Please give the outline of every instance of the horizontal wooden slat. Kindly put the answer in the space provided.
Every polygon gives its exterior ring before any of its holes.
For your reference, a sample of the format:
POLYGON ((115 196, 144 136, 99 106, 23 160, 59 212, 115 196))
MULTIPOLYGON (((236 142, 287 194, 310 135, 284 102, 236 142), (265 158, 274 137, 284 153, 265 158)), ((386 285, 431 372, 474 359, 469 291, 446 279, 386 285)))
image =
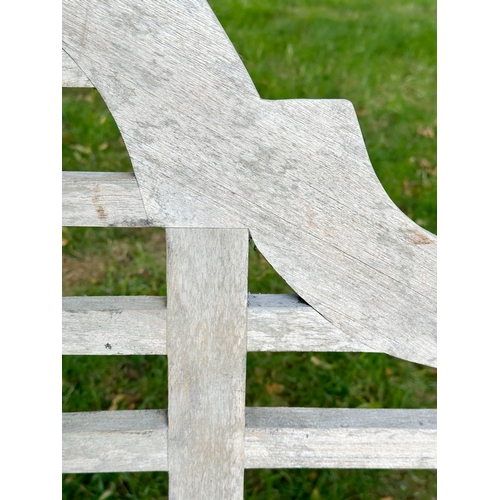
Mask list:
POLYGON ((258 408, 247 408, 246 449, 246 468, 408 468, 421 469, 436 468, 436 446, 437 438, 435 410, 367 409, 258 408))
MULTIPOLYGON (((249 406, 246 410, 245 445, 246 468, 400 468, 431 469, 437 467, 436 454, 437 431, 436 426, 436 410, 363 409, 258 408, 249 406)), ((167 412, 163 410, 131 410, 127 411, 63 413, 63 472, 70 473, 85 472, 168 471, 167 448, 167 412)))
POLYGON ((248 351, 284 351, 349 352, 374 352, 374 350, 355 339, 345 334, 342 330, 331 323, 309 305, 300 299, 297 295, 287 294, 249 294, 248 328, 248 351))
POLYGON ((90 88, 94 87, 93 85, 85 74, 77 65, 71 57, 62 49, 62 87, 85 87, 90 88))
POLYGON ((168 463, 167 450, 167 416, 164 410, 131 410, 123 411, 63 413, 63 472, 121 472, 158 471, 167 470, 168 463))
MULTIPOLYGON (((63 297, 63 354, 149 354, 166 355, 166 301, 164 297, 63 297)), ((371 352, 370 349, 343 334, 312 308, 303 302, 295 295, 257 295, 249 294, 247 351, 308 351, 371 352)))
POLYGON ((63 297, 63 311, 62 315, 63 333, 63 354, 108 354, 112 355, 121 354, 125 355, 140 354, 152 355, 157 354, 166 355, 166 297, 122 296, 120 297, 63 297))
POLYGON ((150 226, 144 207, 137 182, 133 173, 89 172, 66 172, 62 173, 62 226, 125 227, 143 227, 150 226))

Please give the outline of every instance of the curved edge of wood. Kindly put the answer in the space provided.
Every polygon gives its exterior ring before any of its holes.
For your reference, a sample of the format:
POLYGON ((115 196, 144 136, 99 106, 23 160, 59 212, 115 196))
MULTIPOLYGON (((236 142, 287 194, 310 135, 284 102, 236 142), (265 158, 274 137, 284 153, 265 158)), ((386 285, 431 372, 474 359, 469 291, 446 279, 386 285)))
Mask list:
POLYGON ((87 75, 85 73, 63 47, 62 52, 62 87, 94 88, 94 86, 87 75))
MULTIPOLYGON (((242 91, 231 94, 231 85, 224 89, 224 98, 206 95, 211 108, 204 111, 201 121, 208 119, 211 126, 204 133, 212 134, 213 114, 218 108, 222 113, 221 128, 232 131, 242 118, 226 111, 236 104, 247 104, 249 116, 258 124, 256 130, 243 127, 243 137, 232 137, 235 145, 268 138, 257 135, 264 124, 272 125, 274 136, 297 139, 296 124, 306 128, 305 140, 315 142, 312 149, 297 149, 297 158, 290 158, 298 166, 313 153, 317 153, 324 167, 316 179, 305 175, 303 184, 298 188, 304 202, 302 206, 293 206, 295 213, 280 230, 281 240, 270 243, 285 212, 274 214, 274 219, 257 219, 274 202, 276 174, 263 189, 267 198, 252 214, 237 214, 230 208, 234 199, 242 199, 239 191, 248 187, 249 181, 241 182, 235 175, 246 170, 233 158, 234 146, 224 152, 232 160, 227 165, 221 164, 219 171, 233 165, 233 176, 223 188, 226 199, 220 199, 220 188, 209 178, 193 179, 192 172, 185 173, 185 165, 177 165, 169 149, 155 157, 162 134, 152 141, 150 150, 142 150, 142 129, 131 121, 135 104, 142 112, 153 109, 150 92, 145 91, 134 105, 133 84, 117 72, 126 95, 113 104, 121 112, 121 105, 131 106, 119 119, 113 114, 123 135, 130 137, 135 150, 131 156, 148 217, 156 225, 155 210, 160 209, 164 227, 171 227, 171 220, 163 211, 171 193, 179 193, 182 186, 189 188, 184 200, 191 204, 190 208, 208 227, 218 220, 223 227, 248 227, 262 252, 293 289, 330 322, 337 324, 354 339, 378 351, 420 363, 431 364, 436 348, 435 309, 435 252, 431 251, 437 241, 400 211, 388 196, 373 170, 352 103, 342 100, 312 102, 307 100, 273 101, 269 107, 263 99, 251 99, 242 91), (312 250, 300 272, 293 270, 298 266, 293 262, 300 253, 294 247, 294 239, 304 241, 306 253, 312 250), (331 214, 319 212, 323 199, 334 204, 338 217, 328 218, 331 214), (309 206, 307 193, 300 191, 304 186, 316 191, 316 207, 309 206), (331 230, 336 234, 323 245, 318 245, 320 233, 331 230), (271 115, 259 114, 259 106, 282 111, 271 115), (201 204, 197 200, 199 193, 210 185, 211 190, 201 204), (300 234, 293 228, 303 228, 308 221, 308 210, 314 215, 307 229, 300 234), (317 220, 325 222, 319 232, 313 227, 317 220), (337 174, 327 184, 324 178, 327 174, 337 174), (330 185, 336 189, 336 198, 330 196, 330 185), (227 211, 221 215, 218 211, 221 203, 227 211), (337 163, 333 171, 325 161, 337 163), (143 153, 149 155, 146 161, 138 160, 143 153), (325 137, 325 132, 337 130, 336 134, 325 137), (159 170, 158 165, 172 169, 167 172, 159 170), (292 252, 289 260, 282 252, 292 252), (253 227, 256 220, 264 227, 253 227), (166 189, 166 181, 175 181, 166 189)), ((234 58, 234 48, 206 3, 199 1, 194 4, 198 21, 211 18, 211 24, 201 36, 217 33, 220 46, 213 45, 223 64, 224 54, 231 52, 230 61, 242 63, 234 58)), ((98 25, 88 28, 81 15, 79 20, 70 19, 77 34, 72 40, 91 50, 91 39, 98 25)), ((192 119, 186 112, 199 113, 202 109, 182 100, 177 116, 192 119)), ((254 165, 271 156, 272 148, 286 150, 287 144, 270 144, 254 165)), ((126 69, 120 55, 111 53, 99 54, 98 68, 111 55, 126 69)), ((207 65, 213 80, 209 86, 212 92, 222 74, 207 65)), ((179 16, 184 23, 193 22, 190 18, 183 18, 190 7, 185 3, 179 16)), ((252 200, 250 195, 242 201, 241 210, 249 210, 252 200)), ((97 87, 105 101, 116 93, 97 87)), ((225 66, 224 77, 242 73, 225 66)), ((208 140, 195 127, 192 132, 197 140, 208 140)), ((190 170, 198 171, 201 159, 196 156, 190 170)), ((175 89, 165 95, 172 101, 180 96, 175 89)), ((290 188, 300 180, 292 172, 290 188)), ((282 197, 292 197, 284 187, 280 186, 282 197)), ((198 84, 198 80, 191 80, 184 92, 198 84)), ((108 43, 101 33, 98 37, 103 47, 108 43)), ((183 155, 189 157, 193 153, 188 146, 183 155)), ((189 52, 194 40, 186 40, 189 52)), ((153 20, 151 26, 158 30, 157 20, 153 20)), ((181 126, 172 131, 184 133, 181 126)), ((195 139, 187 134, 188 143, 195 139)), ((250 151, 245 147, 241 157, 250 151)), ((205 54, 213 59, 214 53, 205 54)))

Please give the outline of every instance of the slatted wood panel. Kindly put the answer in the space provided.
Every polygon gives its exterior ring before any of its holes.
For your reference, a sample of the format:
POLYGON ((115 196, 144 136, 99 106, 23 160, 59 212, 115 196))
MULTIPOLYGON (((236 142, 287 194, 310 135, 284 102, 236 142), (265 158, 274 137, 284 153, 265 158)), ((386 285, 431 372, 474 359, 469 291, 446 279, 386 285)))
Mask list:
POLYGON ((63 0, 62 86, 96 87, 104 98, 120 128, 131 157, 134 173, 63 173, 63 226, 167 227, 169 297, 83 297, 63 298, 63 352, 67 354, 169 354, 169 412, 157 410, 63 414, 63 472, 170 471, 170 498, 233 498, 243 496, 243 468, 318 467, 345 468, 436 468, 436 412, 432 410, 378 410, 274 408, 244 408, 245 360, 246 351, 346 351, 383 352, 436 367, 435 292, 436 237, 414 224, 396 208, 381 187, 370 164, 352 105, 348 101, 262 100, 206 0, 133 1, 63 0), (246 278, 248 230, 266 258, 308 303, 295 296, 249 295, 247 305, 246 278))
MULTIPOLYGON (((387 352, 364 343, 344 329, 342 318, 327 320, 313 308, 291 297, 249 296, 249 322, 248 351, 292 351, 387 352)), ((146 216, 136 179, 133 173, 63 172, 63 226, 140 227, 152 225, 146 216)), ((147 321, 130 299, 104 299, 98 310, 93 310, 94 301, 88 298, 66 299, 63 308, 64 330, 64 354, 88 353, 113 354, 137 353, 131 342, 138 321, 147 321), (127 318, 131 319, 130 329, 124 330, 112 316, 113 312, 127 311, 127 318), (102 337, 111 338, 117 347, 115 351, 103 351, 102 337), (132 337, 122 334, 129 331, 132 337), (96 321, 100 322, 96 333, 96 321)), ((161 327, 157 328, 155 318, 164 313, 164 304, 153 300, 147 307, 151 321, 143 335, 154 335, 156 339, 144 353, 164 354, 165 349, 154 350, 165 333, 161 327)), ((410 359, 431 366, 437 367, 436 342, 430 350, 428 344, 415 342, 410 359)), ((168 207, 171 214, 179 214, 179 222, 194 216, 185 207, 172 205, 168 207)), ((396 346, 391 353, 402 359, 408 359, 406 348, 396 346)))
MULTIPOLYGON (((245 468, 406 468, 425 469, 436 468, 436 410, 402 410, 267 408, 247 407, 245 414, 245 468)), ((167 410, 133 410, 129 411, 63 413, 63 471, 68 472, 131 471, 168 470, 168 455, 172 452, 167 446, 167 410)))
POLYGON ((106 3, 99 0, 64 1, 63 6, 63 49, 104 98, 121 131, 130 155, 149 224, 165 227, 248 228, 259 249, 274 268, 303 299, 348 336, 375 350, 424 364, 435 355, 436 331, 436 238, 409 219, 391 202, 372 169, 352 103, 344 100, 298 100, 268 101, 260 98, 244 66, 206 0, 155 1, 115 0, 106 3))

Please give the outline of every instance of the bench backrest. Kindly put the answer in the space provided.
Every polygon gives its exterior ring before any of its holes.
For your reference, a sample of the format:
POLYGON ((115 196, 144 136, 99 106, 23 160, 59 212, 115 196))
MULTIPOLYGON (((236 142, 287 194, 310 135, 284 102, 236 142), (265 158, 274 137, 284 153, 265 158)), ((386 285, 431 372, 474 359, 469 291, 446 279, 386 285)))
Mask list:
POLYGON ((133 163, 134 173, 63 173, 63 224, 87 226, 164 227, 167 238, 168 299, 149 297, 66 298, 63 302, 63 354, 110 354, 105 345, 113 345, 113 354, 167 354, 169 358, 169 418, 164 410, 64 414, 64 468, 66 472, 168 470, 171 498, 230 498, 243 496, 243 468, 313 467, 435 468, 436 414, 431 410, 364 410, 268 408, 244 408, 246 351, 342 351, 381 352, 436 367, 436 238, 409 219, 391 202, 372 169, 352 104, 344 100, 300 100, 270 101, 261 99, 234 48, 205 0, 133 1, 63 1, 63 86, 95 87, 103 97, 119 127, 133 163), (247 296, 248 236, 255 241, 263 255, 300 296, 247 296))

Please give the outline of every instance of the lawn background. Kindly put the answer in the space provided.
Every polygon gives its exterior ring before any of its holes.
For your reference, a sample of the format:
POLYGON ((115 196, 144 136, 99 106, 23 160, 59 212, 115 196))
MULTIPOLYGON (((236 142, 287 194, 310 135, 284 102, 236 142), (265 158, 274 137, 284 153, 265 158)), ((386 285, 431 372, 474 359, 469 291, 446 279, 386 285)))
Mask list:
MULTIPOLYGON (((434 233, 437 229, 436 216, 436 4, 429 0, 411 1, 231 1, 213 0, 209 2, 230 37, 263 98, 346 98, 353 101, 374 169, 391 198, 411 218, 434 233)), ((436 408, 436 370, 378 354, 304 353, 249 353, 247 365, 247 405, 262 406, 436 408)), ((159 229, 63 228, 63 295, 162 295, 166 294, 164 230, 159 229)), ((167 359, 160 356, 63 356, 63 411, 95 411, 99 410, 167 407, 167 359)), ((284 470, 245 471, 245 498, 294 499, 316 498, 335 499, 430 499, 436 496, 436 471, 284 470)), ((63 168, 67 170, 122 171, 132 169, 118 130, 95 90, 65 89, 63 93, 63 168)), ((167 498, 167 473, 63 475, 63 498, 167 498)), ((259 252, 250 245, 249 291, 255 293, 292 293, 259 252)))

